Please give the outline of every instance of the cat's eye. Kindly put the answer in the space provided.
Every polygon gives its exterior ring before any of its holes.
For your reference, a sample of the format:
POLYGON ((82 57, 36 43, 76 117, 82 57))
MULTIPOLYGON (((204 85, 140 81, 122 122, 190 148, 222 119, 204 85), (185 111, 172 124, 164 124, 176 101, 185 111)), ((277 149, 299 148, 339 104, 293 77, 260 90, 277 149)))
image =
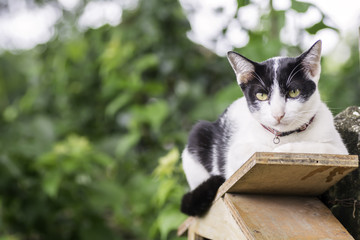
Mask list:
POLYGON ((289 94, 289 97, 294 98, 298 97, 300 93, 300 90, 298 89, 294 89, 296 90, 290 90, 288 94, 289 94))
POLYGON ((262 93, 260 92, 256 94, 257 99, 261 101, 264 101, 268 99, 268 95, 266 93, 262 93))

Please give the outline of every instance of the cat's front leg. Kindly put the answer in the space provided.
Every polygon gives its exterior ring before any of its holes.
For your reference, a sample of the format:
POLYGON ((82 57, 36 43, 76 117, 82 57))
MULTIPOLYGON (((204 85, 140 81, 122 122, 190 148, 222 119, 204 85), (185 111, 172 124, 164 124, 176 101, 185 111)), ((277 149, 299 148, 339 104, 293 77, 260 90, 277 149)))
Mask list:
POLYGON ((225 174, 226 180, 241 167, 255 152, 270 152, 273 150, 268 146, 257 143, 242 143, 240 144, 235 144, 231 146, 228 152, 226 165, 225 166, 225 174))
POLYGON ((281 145, 273 150, 273 152, 278 152, 297 153, 309 153, 330 154, 348 154, 346 149, 343 148, 331 143, 308 142, 307 142, 298 142, 294 143, 289 143, 281 145))

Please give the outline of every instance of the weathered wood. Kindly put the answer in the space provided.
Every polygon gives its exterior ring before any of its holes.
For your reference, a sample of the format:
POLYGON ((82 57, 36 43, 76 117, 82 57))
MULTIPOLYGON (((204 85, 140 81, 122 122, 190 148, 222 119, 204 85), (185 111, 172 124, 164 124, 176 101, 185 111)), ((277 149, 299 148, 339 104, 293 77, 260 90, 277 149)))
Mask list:
POLYGON ((250 193, 273 194, 296 195, 317 196, 323 193, 347 174, 358 167, 358 156, 341 155, 317 154, 258 153, 257 153, 255 153, 243 166, 220 187, 216 199, 218 199, 226 193, 250 193))
POLYGON ((185 234, 188 229, 196 220, 194 217, 189 217, 178 227, 177 234, 179 236, 181 236, 185 234))
POLYGON ((349 240, 353 238, 332 214, 330 210, 319 200, 313 197, 257 195, 233 194, 225 194, 224 201, 231 211, 233 216, 240 219, 252 235, 252 239, 263 240, 297 239, 301 240, 312 239, 320 239, 349 240))
POLYGON ((191 225, 189 227, 188 235, 188 239, 196 239, 195 234, 208 239, 235 240, 252 240, 251 235, 245 235, 242 230, 232 216, 230 212, 223 199, 221 198, 212 205, 211 209, 204 217, 200 218, 195 218, 191 225))
POLYGON ((331 213, 329 209, 316 198, 312 197, 325 191, 348 173, 358 167, 358 156, 315 154, 260 153, 255 153, 240 169, 221 186, 214 202, 208 213, 203 218, 190 218, 178 228, 178 235, 183 235, 188 229, 188 239, 192 240, 201 239, 245 239, 249 240, 258 239, 269 239, 273 240, 290 239, 354 239, 331 213))
POLYGON ((254 240, 292 240, 297 239, 302 240, 313 239, 354 240, 347 231, 332 214, 331 212, 321 201, 314 197, 288 196, 271 195, 227 194, 215 202, 208 213, 203 218, 190 218, 187 220, 191 223, 188 230, 188 240, 195 240, 204 238, 214 240, 239 239, 254 240))
POLYGON ((197 234, 203 237, 210 239, 227 239, 229 240, 234 239, 245 240, 250 239, 243 234, 241 230, 232 217, 230 212, 228 210, 222 199, 215 203, 212 207, 212 211, 210 211, 205 217, 197 219, 198 221, 194 224, 192 226, 197 234))

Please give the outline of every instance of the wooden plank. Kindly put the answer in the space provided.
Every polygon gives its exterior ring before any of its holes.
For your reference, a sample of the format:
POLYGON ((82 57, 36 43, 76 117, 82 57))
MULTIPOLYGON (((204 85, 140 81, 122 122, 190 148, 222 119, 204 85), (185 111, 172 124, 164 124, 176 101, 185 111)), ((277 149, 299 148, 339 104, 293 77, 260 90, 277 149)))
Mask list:
POLYGON ((194 217, 189 217, 178 227, 177 232, 177 236, 184 236, 188 230, 189 226, 194 223, 195 219, 194 217))
MULTIPOLYGON (((247 229, 254 236, 253 239, 262 240, 293 240, 297 239, 301 240, 314 239, 349 240, 354 239, 332 214, 330 210, 316 198, 312 197, 256 195, 226 194, 224 198, 224 202, 231 210, 234 217, 239 219, 245 224, 247 229)), ((222 239, 220 238, 212 238, 215 239, 222 239)))
POLYGON ((195 234, 205 238, 214 240, 216 239, 227 240, 231 240, 235 239, 240 240, 253 240, 252 235, 246 232, 246 228, 241 229, 231 214, 231 211, 229 210, 224 202, 223 197, 213 204, 209 211, 204 217, 200 218, 194 218, 194 220, 189 227, 188 231, 189 235, 189 239, 195 239, 195 234))
POLYGON ((233 193, 250 193, 296 195, 316 196, 323 193, 347 174, 358 167, 358 155, 313 154, 281 153, 255 153, 243 166, 220 187, 217 195, 216 200, 223 196, 226 192, 233 193))

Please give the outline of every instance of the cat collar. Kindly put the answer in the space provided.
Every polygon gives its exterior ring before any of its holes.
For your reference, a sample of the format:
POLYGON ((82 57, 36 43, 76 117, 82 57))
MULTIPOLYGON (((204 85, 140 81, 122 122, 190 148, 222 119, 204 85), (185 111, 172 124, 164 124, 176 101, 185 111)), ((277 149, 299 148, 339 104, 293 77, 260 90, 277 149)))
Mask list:
POLYGON ((263 127, 270 132, 275 135, 273 140, 274 144, 276 144, 280 143, 280 137, 287 136, 293 133, 297 133, 305 131, 308 127, 313 121, 315 117, 315 114, 308 122, 304 124, 299 128, 295 130, 291 131, 283 132, 278 131, 270 127, 264 126, 266 125, 261 124, 262 126, 263 127))

